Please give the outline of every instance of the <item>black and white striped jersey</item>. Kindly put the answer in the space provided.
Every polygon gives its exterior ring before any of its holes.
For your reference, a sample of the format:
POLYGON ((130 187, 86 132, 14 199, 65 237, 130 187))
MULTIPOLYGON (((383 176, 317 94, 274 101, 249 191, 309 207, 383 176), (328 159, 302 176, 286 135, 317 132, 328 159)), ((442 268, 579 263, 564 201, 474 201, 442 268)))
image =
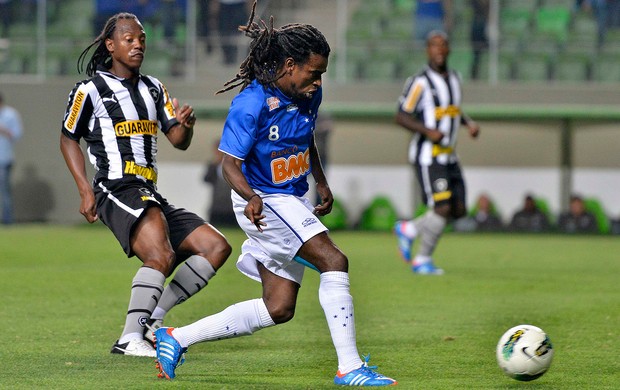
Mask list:
POLYGON ((156 162, 158 129, 167 134, 171 127, 178 123, 172 103, 167 91, 160 81, 153 77, 140 74, 138 82, 134 85, 125 79, 99 69, 94 77, 77 83, 69 95, 68 103, 63 122, 62 131, 64 135, 76 141, 83 138, 86 142, 89 159, 96 169, 95 181, 119 179, 126 176, 134 176, 154 182, 158 179, 156 162))
POLYGON ((413 136, 409 149, 409 162, 430 165, 433 161, 443 164, 458 162, 455 150, 458 132, 461 122, 461 83, 459 75, 455 71, 449 70, 447 78, 427 67, 418 74, 407 79, 404 86, 403 91, 399 99, 399 109, 412 115, 422 121, 427 128, 440 130, 444 135, 439 144, 434 144, 418 133, 413 136))

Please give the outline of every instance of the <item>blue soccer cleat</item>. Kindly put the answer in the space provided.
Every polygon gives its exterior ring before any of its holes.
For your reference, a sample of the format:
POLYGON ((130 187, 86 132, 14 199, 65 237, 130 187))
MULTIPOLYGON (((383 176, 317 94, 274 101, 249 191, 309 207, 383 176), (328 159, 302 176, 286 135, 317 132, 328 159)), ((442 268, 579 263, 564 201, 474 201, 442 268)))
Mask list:
POLYGON ((390 386, 397 385, 397 381, 391 378, 382 375, 372 370, 377 369, 377 366, 368 366, 368 362, 370 358, 370 354, 364 357, 364 362, 361 367, 345 374, 343 374, 338 371, 334 379, 334 384, 342 386, 355 386, 359 387, 366 386, 390 386))
POLYGON ((161 327, 154 332, 156 353, 157 357, 157 364, 156 366, 159 370, 158 378, 162 378, 173 379, 175 376, 175 369, 184 362, 184 354, 188 348, 183 348, 179 343, 172 335, 172 330, 175 328, 165 327, 161 327))
POLYGON ((435 266, 432 262, 428 262, 426 263, 418 264, 414 264, 412 267, 412 271, 417 274, 424 275, 442 275, 444 274, 444 270, 435 266))
POLYGON ((398 248, 401 256, 403 260, 407 263, 411 264, 411 250, 413 245, 414 239, 406 235, 404 231, 404 221, 398 221, 394 227, 394 232, 397 237, 398 243, 398 248))

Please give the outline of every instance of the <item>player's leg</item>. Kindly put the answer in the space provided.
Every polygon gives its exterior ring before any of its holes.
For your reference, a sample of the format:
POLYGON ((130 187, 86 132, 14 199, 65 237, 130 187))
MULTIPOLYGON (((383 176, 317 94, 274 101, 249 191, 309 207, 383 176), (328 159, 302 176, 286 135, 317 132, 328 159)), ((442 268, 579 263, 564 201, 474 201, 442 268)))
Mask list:
POLYGON ((251 334, 260 329, 289 321, 294 314, 299 285, 293 281, 283 278, 272 273, 259 263, 258 268, 261 276, 263 288, 263 297, 261 298, 238 303, 231 306, 218 313, 211 315, 186 326, 175 328, 172 332, 173 336, 177 339, 182 347, 186 348, 197 343, 237 337, 251 334))
POLYGON ((133 278, 130 298, 124 328, 118 341, 112 349, 112 353, 119 353, 129 355, 155 357, 155 352, 151 345, 143 339, 146 324, 162 293, 165 280, 174 263, 174 253, 167 234, 167 224, 161 209, 157 206, 152 206, 147 208, 133 229, 130 240, 131 249, 143 263, 133 278))
POLYGON ((13 214, 11 187, 11 164, 3 165, 5 164, 0 164, 0 218, 1 216, 0 222, 3 224, 11 224, 13 221, 13 214))
MULTIPOLYGON (((217 271, 226 261, 232 250, 225 237, 211 225, 207 224, 190 212, 188 218, 190 222, 178 222, 178 218, 169 218, 168 222, 171 232, 171 239, 173 247, 179 239, 177 231, 191 230, 177 247, 177 265, 182 260, 173 278, 166 287, 149 321, 151 328, 157 329, 163 325, 163 320, 168 311, 174 306, 183 302, 204 288, 217 271)), ((147 331, 145 337, 152 341, 153 339, 152 332, 147 331)))
MULTIPOLYGON (((412 252, 415 239, 422 233, 420 231, 424 225, 426 213, 414 218, 406 220, 400 220, 395 224, 394 231, 397 237, 398 243, 398 248, 402 258, 407 264, 411 265, 413 256, 412 252)), ((422 203, 432 209, 433 207, 432 201, 433 195, 431 180, 429 174, 429 166, 413 165, 415 177, 421 190, 422 203)))
POLYGON ((170 379, 174 378, 176 367, 180 364, 183 354, 190 346, 198 343, 238 337, 252 334, 261 329, 289 321, 293 317, 299 288, 299 284, 295 282, 276 275, 265 268, 261 263, 257 262, 258 271, 262 281, 264 297, 238 303, 230 306, 222 311, 204 318, 189 325, 177 328, 161 328, 155 331, 158 365, 160 376, 170 379))
POLYGON ((322 232, 311 238, 301 246, 298 255, 316 267, 320 272, 319 301, 324 311, 338 360, 338 371, 334 381, 338 385, 376 386, 396 384, 394 380, 383 376, 371 370, 360 358, 356 343, 356 334, 353 301, 350 291, 348 268, 348 259, 340 249, 335 245, 326 232, 322 232))
MULTIPOLYGON (((412 252, 413 248, 413 244, 416 238, 420 233, 419 229, 424 223, 425 213, 415 218, 397 221, 394 227, 394 232, 398 241, 398 249, 402 258, 407 264, 411 265, 413 256, 412 252)), ((429 200, 432 200, 433 194, 428 172, 428 168, 415 164, 413 167, 415 176, 419 186, 420 186, 423 204, 429 205, 429 200)), ((432 208, 432 204, 429 206, 432 208)))
POLYGON ((450 213, 450 219, 457 219, 463 217, 467 213, 466 202, 466 186, 463 178, 461 169, 458 164, 453 164, 449 167, 450 173, 450 186, 452 190, 450 213))
POLYGON ((434 266, 432 256, 445 228, 450 211, 450 205, 451 189, 446 165, 434 164, 430 166, 420 166, 418 171, 419 175, 418 177, 423 191, 423 196, 429 208, 426 212, 415 220, 414 224, 419 236, 419 246, 416 254, 412 261, 412 270, 416 273, 422 274, 443 275, 443 270, 434 266))

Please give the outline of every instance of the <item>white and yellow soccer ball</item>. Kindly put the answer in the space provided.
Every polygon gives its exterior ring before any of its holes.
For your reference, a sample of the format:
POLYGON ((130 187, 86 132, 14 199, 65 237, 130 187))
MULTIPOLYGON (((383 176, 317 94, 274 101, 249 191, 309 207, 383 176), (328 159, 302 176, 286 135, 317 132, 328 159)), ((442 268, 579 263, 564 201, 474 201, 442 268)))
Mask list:
POLYGON ((545 373, 549 368, 552 362, 554 350, 550 339, 542 329, 532 325, 523 324, 514 327, 506 331, 501 337, 497 345, 496 351, 497 361, 500 367, 506 375, 514 379, 522 381, 529 381, 537 379, 545 373))

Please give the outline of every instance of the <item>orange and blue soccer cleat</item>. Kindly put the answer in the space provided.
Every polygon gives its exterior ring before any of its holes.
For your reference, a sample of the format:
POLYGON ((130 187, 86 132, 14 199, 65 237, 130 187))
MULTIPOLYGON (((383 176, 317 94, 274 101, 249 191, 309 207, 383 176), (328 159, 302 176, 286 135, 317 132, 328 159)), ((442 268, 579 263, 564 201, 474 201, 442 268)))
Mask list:
POLYGON ((184 363, 184 354, 188 348, 183 348, 179 343, 172 335, 172 330, 175 328, 166 327, 162 327, 154 331, 155 341, 155 345, 157 357, 157 364, 156 366, 159 370, 158 377, 163 378, 172 379, 176 376, 175 373, 176 368, 184 363))
POLYGON ((360 387, 365 386, 390 386, 397 385, 397 381, 391 378, 382 375, 374 371, 378 366, 368 366, 368 362, 370 358, 370 354, 364 357, 364 362, 360 368, 351 371, 345 374, 343 374, 338 371, 334 379, 334 384, 342 386, 356 386, 360 387))
POLYGON ((394 227, 394 232, 397 237, 398 243, 398 248, 401 256, 403 260, 407 263, 411 264, 411 252, 413 244, 415 237, 412 238, 405 234, 404 227, 406 221, 397 221, 394 227))

